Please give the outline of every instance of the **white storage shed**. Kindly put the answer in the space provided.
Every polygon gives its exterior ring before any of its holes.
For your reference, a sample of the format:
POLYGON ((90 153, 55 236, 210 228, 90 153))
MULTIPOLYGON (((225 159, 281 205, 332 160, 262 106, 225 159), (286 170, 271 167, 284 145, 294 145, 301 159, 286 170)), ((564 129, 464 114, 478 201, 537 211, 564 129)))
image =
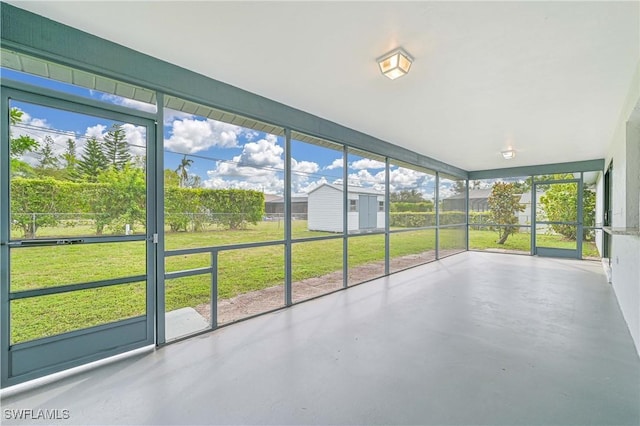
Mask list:
MULTIPOLYGON (((308 197, 308 230, 315 231, 343 232, 343 215, 342 211, 343 191, 343 185, 329 184, 325 183, 310 191, 308 197)), ((373 189, 354 186, 348 186, 348 232, 355 232, 368 231, 385 228, 385 216, 384 193, 373 189)))

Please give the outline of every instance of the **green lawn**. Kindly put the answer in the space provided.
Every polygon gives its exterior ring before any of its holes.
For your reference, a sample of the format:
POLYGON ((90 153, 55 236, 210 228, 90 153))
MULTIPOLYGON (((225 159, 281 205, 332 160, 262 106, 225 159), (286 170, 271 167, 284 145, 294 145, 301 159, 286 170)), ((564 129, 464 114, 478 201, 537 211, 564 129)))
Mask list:
MULTIPOLYGON (((16 291, 145 274, 145 242, 127 242, 102 244, 37 247, 12 250, 11 266, 12 282, 11 291, 16 291)), ((11 305, 12 343, 23 341, 139 315, 145 312, 145 292, 143 283, 137 283, 13 301, 11 305)), ((284 283, 284 249, 282 245, 220 252, 218 262, 218 296, 222 299, 284 283)), ((225 245, 238 243, 277 240, 283 238, 282 225, 275 222, 264 222, 245 230, 229 231, 218 230, 196 233, 166 233, 166 250, 225 245)), ((294 281, 319 276, 342 269, 342 239, 295 243, 292 247, 292 265, 294 281)), ((166 306, 168 310, 210 302, 210 275, 166 280, 166 306)), ((390 248, 392 258, 435 250, 435 231, 424 230, 392 234, 390 248)), ((349 238, 349 266, 358 266, 384 259, 384 234, 349 238)), ((167 272, 210 266, 210 254, 168 257, 165 264, 167 272)), ((442 249, 465 249, 464 232, 460 229, 442 229, 440 240, 442 249)), ((471 231, 472 249, 488 249, 494 247, 497 233, 486 231, 471 231)), ((517 234, 510 237, 504 248, 529 252, 529 234, 517 234)), ((294 221, 294 234, 297 237, 325 234, 306 231, 306 221, 294 221)), ((572 244, 553 236, 544 236, 549 238, 549 244, 572 244)), ((68 231, 64 229, 51 229, 51 235, 68 231)))
MULTIPOLYGON (((494 231, 489 231, 471 230, 469 236, 469 245, 471 250, 500 250, 530 253, 531 235, 528 233, 521 232, 510 235, 504 245, 499 245, 495 242, 498 240, 498 233, 494 231)), ((576 242, 565 238, 560 235, 554 235, 537 233, 537 247, 543 247, 569 249, 576 249, 576 242)), ((583 241, 583 257, 600 257, 595 242, 589 241, 583 241)))

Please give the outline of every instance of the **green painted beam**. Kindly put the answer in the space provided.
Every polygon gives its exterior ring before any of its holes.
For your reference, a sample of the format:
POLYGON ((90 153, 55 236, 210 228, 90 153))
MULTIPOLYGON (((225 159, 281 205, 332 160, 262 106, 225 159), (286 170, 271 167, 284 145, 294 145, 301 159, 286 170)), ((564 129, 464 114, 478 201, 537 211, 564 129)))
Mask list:
POLYGON ((527 166, 489 170, 473 171, 469 172, 469 180, 527 176, 536 175, 582 172, 597 171, 604 171, 604 159, 596 159, 590 160, 574 162, 558 163, 541 165, 527 166))
POLYGON ((7 4, 0 3, 1 24, 0 28, 1 42, 3 47, 140 86, 277 125, 314 136, 326 139, 433 170, 466 178, 468 173, 464 170, 324 119, 255 94, 218 81, 71 27, 7 4))

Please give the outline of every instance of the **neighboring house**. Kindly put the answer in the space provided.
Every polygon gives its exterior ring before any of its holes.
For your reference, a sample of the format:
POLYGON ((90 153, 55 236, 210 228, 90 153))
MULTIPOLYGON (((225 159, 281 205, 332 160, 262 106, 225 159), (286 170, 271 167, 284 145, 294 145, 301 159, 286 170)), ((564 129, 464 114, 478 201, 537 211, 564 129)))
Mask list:
MULTIPOLYGON (((343 197, 343 186, 324 183, 308 193, 308 230, 315 231, 343 232, 343 215, 342 211, 343 197)), ((357 232, 384 229, 385 225, 385 218, 384 193, 372 189, 353 186, 348 186, 348 232, 357 232)))
MULTIPOLYGON (((518 213, 518 219, 520 225, 531 225, 532 221, 531 202, 531 191, 527 191, 522 194, 520 198, 519 203, 525 206, 524 211, 518 213)), ((536 195, 536 204, 540 206, 540 198, 545 194, 542 192, 538 192, 536 195)), ((547 229, 547 225, 537 225, 538 230, 547 229)), ((544 218, 538 218, 538 220, 544 220, 544 218)))
MULTIPOLYGON (((265 216, 270 217, 284 217, 284 197, 279 196, 267 195, 265 193, 265 216)), ((306 194, 301 195, 295 195, 291 197, 291 207, 292 217, 295 219, 305 219, 308 211, 308 199, 306 194)))
MULTIPOLYGON (((469 189, 469 211, 482 212, 488 211, 488 199, 493 189, 489 188, 487 189, 469 189)), ((442 207, 444 211, 465 211, 465 200, 466 196, 464 192, 460 194, 455 194, 442 200, 442 207)))
MULTIPOLYGON (((469 212, 489 212, 488 200, 493 189, 489 188, 487 189, 471 189, 469 192, 469 212)), ((524 205, 524 210, 517 213, 519 225, 531 225, 532 218, 531 209, 531 192, 527 191, 520 195, 519 203, 524 205)), ((464 202, 465 194, 456 194, 443 200, 443 211, 464 210, 464 202)), ((536 203, 540 204, 540 197, 545 193, 538 193, 536 197, 536 203)), ((538 230, 547 230, 547 225, 538 225, 538 230)))

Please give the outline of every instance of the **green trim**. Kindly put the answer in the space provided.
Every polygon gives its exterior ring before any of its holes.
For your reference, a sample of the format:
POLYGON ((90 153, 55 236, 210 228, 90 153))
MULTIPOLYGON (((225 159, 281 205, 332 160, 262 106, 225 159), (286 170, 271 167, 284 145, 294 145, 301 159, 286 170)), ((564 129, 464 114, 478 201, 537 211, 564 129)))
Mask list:
POLYGON ((9 99, 7 94, 2 89, 0 99, 0 215, 0 387, 6 386, 10 368, 8 353, 10 345, 10 316, 9 289, 10 270, 9 259, 10 223, 9 213, 10 197, 10 128, 9 99))
POLYGON ((564 249, 554 248, 540 247, 536 247, 536 255, 542 257, 567 258, 580 259, 580 254, 577 249, 564 249))
MULTIPOLYGON (((153 147, 149 152, 155 152, 155 193, 154 197, 155 207, 157 244, 155 244, 155 263, 154 267, 155 279, 155 306, 156 314, 155 318, 156 328, 156 345, 160 345, 166 343, 166 321, 165 316, 166 312, 165 289, 165 259, 164 255, 165 249, 165 239, 164 228, 165 218, 164 211, 165 207, 164 198, 164 134, 162 126, 164 122, 164 109, 159 107, 164 104, 164 93, 156 93, 156 101, 158 106, 156 115, 155 130, 155 139, 153 147)), ((147 179, 152 179, 151 175, 147 179)))
POLYGON ((65 285, 28 290, 9 293, 9 300, 18 300, 28 298, 38 297, 58 294, 83 290, 100 288, 118 285, 146 282, 147 280, 147 275, 137 275, 128 277, 89 282, 65 285))
POLYGON ((134 117, 146 120, 149 122, 155 122, 156 118, 156 113, 151 113, 119 105, 103 102, 88 98, 45 88, 5 78, 1 82, 3 90, 8 89, 19 91, 24 100, 28 101, 27 96, 34 96, 37 98, 45 98, 50 99, 55 102, 61 100, 66 103, 67 107, 59 107, 65 109, 73 108, 74 105, 80 105, 90 108, 94 111, 93 115, 99 115, 103 111, 108 111, 113 114, 117 114, 120 117, 134 117))
POLYGON ((499 169, 473 171, 469 172, 469 180, 527 176, 538 175, 579 172, 600 171, 604 170, 604 159, 591 160, 572 162, 550 164, 518 167, 499 169))
POLYGON ((40 339, 13 346, 8 353, 2 355, 8 358, 10 366, 10 377, 6 379, 5 384, 9 386, 98 360, 153 344, 153 336, 149 336, 146 329, 146 316, 142 316, 66 333, 53 339, 48 338, 40 339), (67 354, 74 354, 75 358, 69 358, 67 354), (48 356, 41 356, 44 352, 48 356))
POLYGON ((125 82, 238 114, 303 133, 322 138, 426 168, 466 178, 467 172, 459 168, 411 151, 338 124, 188 70, 35 14, 4 3, 0 3, 1 24, 0 29, 2 47, 14 50, 125 82))

